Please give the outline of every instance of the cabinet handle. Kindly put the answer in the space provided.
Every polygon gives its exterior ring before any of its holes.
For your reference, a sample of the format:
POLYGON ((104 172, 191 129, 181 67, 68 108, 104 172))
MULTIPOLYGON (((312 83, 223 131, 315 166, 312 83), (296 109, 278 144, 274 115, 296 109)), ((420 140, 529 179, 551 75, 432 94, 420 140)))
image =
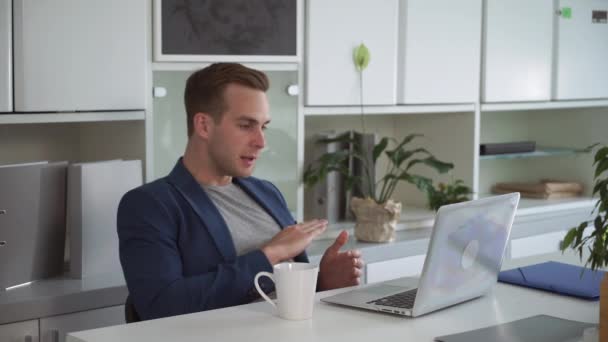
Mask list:
POLYGON ((299 86, 296 84, 292 84, 286 87, 286 93, 290 96, 295 96, 299 95, 299 86))
POLYGON ((33 342, 33 340, 32 336, 28 335, 27 334, 24 338, 24 342, 33 342))
POLYGON ((0 215, 6 214, 7 212, 7 210, 0 209, 0 215))

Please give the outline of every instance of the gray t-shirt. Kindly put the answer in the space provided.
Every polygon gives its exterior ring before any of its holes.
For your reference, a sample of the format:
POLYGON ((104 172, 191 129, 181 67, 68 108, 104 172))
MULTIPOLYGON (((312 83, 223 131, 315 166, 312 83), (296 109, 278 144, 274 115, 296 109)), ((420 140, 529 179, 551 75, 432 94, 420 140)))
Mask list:
POLYGON ((201 185, 219 210, 227 225, 235 245, 237 256, 243 255, 254 250, 258 249, 267 242, 280 231, 280 226, 265 210, 240 188, 231 182, 230 184, 221 186, 201 185))

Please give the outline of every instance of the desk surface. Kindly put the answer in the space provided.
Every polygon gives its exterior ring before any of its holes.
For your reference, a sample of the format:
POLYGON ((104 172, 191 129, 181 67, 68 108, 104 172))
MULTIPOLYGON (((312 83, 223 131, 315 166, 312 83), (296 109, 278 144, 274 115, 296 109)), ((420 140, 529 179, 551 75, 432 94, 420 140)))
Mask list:
MULTIPOLYGON (((318 293, 312 320, 303 321, 287 321, 276 316, 271 306, 264 302, 137 323, 73 333, 68 336, 67 342, 136 341, 202 341, 266 341, 270 340, 309 341, 368 341, 378 338, 399 341, 432 341, 433 337, 475 329, 541 314, 546 314, 568 319, 597 323, 599 318, 599 303, 498 283, 489 295, 417 318, 408 318, 335 306, 320 302, 319 299, 340 290, 318 293)), ((574 255, 551 254, 509 261, 503 269, 552 260, 576 264, 578 260, 574 255)))

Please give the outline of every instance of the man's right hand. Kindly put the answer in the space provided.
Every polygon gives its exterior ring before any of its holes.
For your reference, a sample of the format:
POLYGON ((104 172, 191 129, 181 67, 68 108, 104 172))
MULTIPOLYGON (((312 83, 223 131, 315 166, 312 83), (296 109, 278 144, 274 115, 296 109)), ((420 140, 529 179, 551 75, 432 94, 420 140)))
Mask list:
POLYGON ((313 220, 286 227, 276 235, 266 244, 260 249, 266 256, 271 264, 273 265, 295 257, 305 250, 315 237, 323 233, 327 226, 327 220, 313 220))

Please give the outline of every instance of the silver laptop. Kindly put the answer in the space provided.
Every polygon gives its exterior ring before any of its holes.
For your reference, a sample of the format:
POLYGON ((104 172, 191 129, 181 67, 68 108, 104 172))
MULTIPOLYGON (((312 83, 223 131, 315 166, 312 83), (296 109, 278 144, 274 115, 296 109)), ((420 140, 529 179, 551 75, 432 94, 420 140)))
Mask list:
POLYGON ((469 300, 486 294, 496 282, 501 265, 519 200, 519 192, 444 206, 438 210, 421 276, 417 278, 402 278, 358 287, 354 290, 321 299, 325 302, 400 315, 415 317, 469 300))

